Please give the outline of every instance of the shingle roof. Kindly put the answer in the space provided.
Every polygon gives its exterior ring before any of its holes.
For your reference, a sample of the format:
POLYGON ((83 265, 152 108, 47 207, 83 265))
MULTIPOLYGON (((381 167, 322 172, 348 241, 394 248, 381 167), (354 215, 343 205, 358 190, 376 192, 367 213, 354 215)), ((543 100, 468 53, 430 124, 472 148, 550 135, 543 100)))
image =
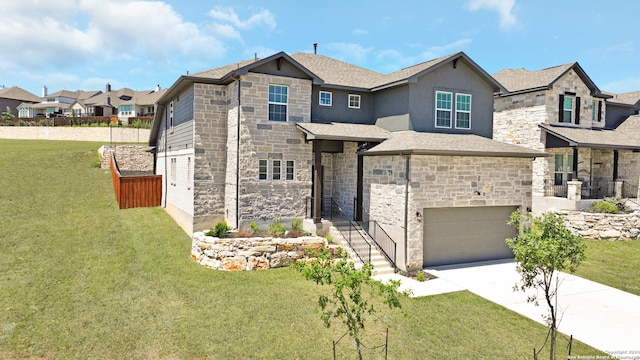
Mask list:
POLYGON ((476 135, 465 134, 426 133, 411 131, 392 132, 386 141, 364 152, 366 155, 377 155, 405 153, 435 155, 453 155, 476 156, 505 157, 538 157, 547 156, 545 153, 515 145, 504 143, 476 135))
POLYGON ((301 123, 296 123, 297 127, 305 133, 307 140, 315 139, 353 141, 381 141, 387 139, 390 133, 386 130, 380 127, 373 125, 362 124, 340 123, 323 124, 323 123, 301 123))
POLYGON ((215 68, 195 73, 189 75, 189 76, 216 79, 220 79, 224 77, 233 71, 237 69, 245 66, 255 62, 255 58, 250 60, 245 60, 235 63, 215 68))
POLYGON ((640 117, 632 116, 626 120, 616 130, 595 128, 593 129, 556 126, 545 124, 538 125, 546 132, 561 139, 575 144, 581 146, 595 148, 628 148, 633 149, 640 148, 640 134, 634 136, 640 128, 640 117))
POLYGON ((609 93, 613 96, 609 101, 618 103, 632 105, 636 105, 639 101, 640 103, 640 91, 636 91, 634 92, 630 92, 618 94, 609 93))
POLYGON ((39 97, 21 88, 15 86, 8 88, 0 89, 0 98, 16 100, 27 102, 32 102, 36 103, 42 101, 39 97))
POLYGON ((44 98, 64 97, 79 100, 85 100, 94 96, 103 93, 100 91, 87 91, 79 90, 75 91, 61 90, 54 93, 49 94, 44 98))
POLYGON ((319 77, 324 80, 325 84, 369 89, 377 85, 384 76, 377 72, 363 68, 338 60, 321 55, 302 53, 296 53, 290 56, 319 77))
POLYGON ((571 68, 578 63, 570 63, 539 70, 531 71, 522 68, 518 69, 504 69, 493 75, 493 77, 505 87, 509 92, 513 92, 550 86, 554 81, 571 68))

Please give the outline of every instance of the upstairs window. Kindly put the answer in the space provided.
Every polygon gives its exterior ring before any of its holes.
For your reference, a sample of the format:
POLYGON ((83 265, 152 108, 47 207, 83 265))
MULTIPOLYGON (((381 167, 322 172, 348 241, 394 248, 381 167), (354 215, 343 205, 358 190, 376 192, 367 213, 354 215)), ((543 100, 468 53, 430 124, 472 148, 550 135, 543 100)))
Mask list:
POLYGON ((349 94, 348 97, 348 106, 349 108, 358 109, 360 108, 361 99, 360 95, 353 94, 349 94))
POLYGON ((331 92, 321 91, 319 93, 319 105, 324 106, 332 106, 332 94, 331 92))
POLYGON ((435 113, 436 121, 436 127, 444 127, 451 128, 452 106, 452 93, 450 92, 436 91, 436 115, 435 113))
POLYGON ((471 111, 471 95, 467 94, 456 94, 456 120, 455 127, 462 129, 470 129, 471 111))
POLYGON ((283 85, 269 85, 268 104, 269 104, 268 119, 270 121, 286 122, 287 120, 288 89, 288 87, 283 85))
POLYGON ((601 122, 602 118, 602 102, 600 101, 593 100, 592 103, 592 113, 591 120, 594 121, 601 122))
POLYGON ((573 93, 568 94, 563 94, 559 95, 559 122, 564 123, 571 123, 580 124, 580 97, 575 97, 573 93))

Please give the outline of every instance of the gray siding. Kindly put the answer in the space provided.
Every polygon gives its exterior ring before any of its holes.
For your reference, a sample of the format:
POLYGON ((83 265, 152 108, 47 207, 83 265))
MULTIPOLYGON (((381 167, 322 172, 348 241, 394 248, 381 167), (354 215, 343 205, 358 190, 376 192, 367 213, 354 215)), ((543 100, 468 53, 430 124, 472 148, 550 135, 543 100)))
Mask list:
POLYGON ((366 124, 375 124, 374 108, 375 110, 373 94, 354 91, 339 90, 322 88, 318 86, 313 87, 311 110, 312 114, 312 122, 319 122, 323 123, 336 122, 366 124), (319 106, 319 91, 327 91, 332 93, 332 106, 319 106), (352 109, 348 107, 348 94, 356 94, 361 96, 361 104, 360 109, 352 109))
POLYGON ((295 78, 302 79, 309 79, 310 77, 298 68, 286 60, 281 60, 279 66, 277 61, 271 61, 261 66, 255 68, 251 70, 251 72, 272 75, 295 78))
POLYGON ((636 109, 626 106, 621 106, 610 103, 607 103, 606 108, 606 113, 605 126, 607 127, 614 128, 621 124, 627 117, 636 113, 636 109))
POLYGON ((452 62, 445 64, 439 68, 426 74, 419 78, 417 83, 410 83, 409 106, 413 128, 417 131, 426 132, 473 133, 491 139, 493 130, 493 86, 475 72, 463 61, 458 61, 455 69, 452 62), (472 95, 471 118, 471 130, 450 128, 452 129, 435 128, 435 94, 437 90, 466 93, 472 95))
MULTIPOLYGON (((172 100, 173 104, 174 117, 173 124, 173 131, 169 130, 168 145, 171 150, 179 150, 193 147, 193 125, 194 103, 193 87, 191 87, 172 100)), ((165 113, 165 121, 168 121, 169 104, 166 106, 165 113)))
POLYGON ((380 92, 376 93, 375 104, 375 114, 377 118, 409 114, 409 86, 405 86, 397 87, 384 90, 380 92))

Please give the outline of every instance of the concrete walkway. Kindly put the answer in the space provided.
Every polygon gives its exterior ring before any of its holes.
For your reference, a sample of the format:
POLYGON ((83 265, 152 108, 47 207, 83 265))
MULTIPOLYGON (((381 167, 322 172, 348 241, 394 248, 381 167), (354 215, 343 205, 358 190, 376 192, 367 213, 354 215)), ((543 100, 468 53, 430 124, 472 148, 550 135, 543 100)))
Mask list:
MULTIPOLYGON (((559 331, 575 338, 591 346, 621 359, 640 359, 640 296, 635 295, 569 274, 561 273, 558 299, 560 322, 559 331)), ((516 265, 514 261, 505 261, 458 265, 425 270, 439 278, 423 282, 396 275, 391 275, 376 277, 382 281, 391 278, 401 279, 401 290, 411 290, 414 296, 423 296, 462 290, 467 290, 484 298, 507 308, 540 323, 544 324, 544 316, 548 314, 548 307, 539 296, 540 307, 526 301, 529 293, 512 290, 520 277, 515 269, 516 265)))

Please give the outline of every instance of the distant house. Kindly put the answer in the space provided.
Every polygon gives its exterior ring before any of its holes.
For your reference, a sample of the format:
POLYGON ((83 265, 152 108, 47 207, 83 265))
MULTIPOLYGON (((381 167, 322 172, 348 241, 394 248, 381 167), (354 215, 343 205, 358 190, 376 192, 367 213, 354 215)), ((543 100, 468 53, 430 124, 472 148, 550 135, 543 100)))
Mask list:
POLYGON ((4 88, 0 89, 0 111, 5 112, 7 107, 9 107, 13 115, 17 117, 19 116, 19 108, 21 104, 32 104, 40 102, 40 98, 33 94, 19 87, 15 87, 4 88))
POLYGON ((137 91, 128 88, 124 88, 117 90, 112 90, 110 85, 107 83, 106 91, 85 101, 88 111, 96 116, 104 116, 117 115, 118 120, 128 123, 129 118, 143 116, 153 116, 155 109, 155 102, 166 90, 157 86, 155 90, 137 91))
POLYGON ((93 97, 101 93, 101 91, 71 91, 63 90, 49 94, 45 85, 42 95, 37 104, 22 104, 20 107, 20 118, 44 117, 59 116, 70 116, 73 110, 77 111, 77 115, 81 115, 85 113, 82 103, 88 99, 93 97))
POLYGON ((235 227, 247 226, 251 220, 265 224, 280 216, 284 219, 311 217, 317 224, 328 210, 339 209, 346 218, 376 222, 384 228, 397 245, 394 261, 400 269, 410 271, 427 266, 512 257, 503 240, 514 231, 505 223, 511 212, 518 208, 526 211, 531 205, 531 159, 546 156, 543 152, 492 140, 494 95, 504 88, 464 53, 453 54, 385 75, 321 55, 298 53, 291 55, 281 52, 264 59, 245 61, 181 77, 159 99, 149 142, 156 150, 156 173, 163 175, 163 207, 188 232, 210 228, 217 222, 225 220, 235 227))
POLYGON ((535 211, 544 211, 550 207, 571 209, 581 205, 574 200, 599 198, 633 192, 635 196, 640 170, 637 164, 640 159, 640 140, 631 129, 636 128, 637 119, 628 116, 634 112, 632 104, 612 103, 617 100, 611 95, 602 92, 577 62, 533 71, 522 69, 505 69, 493 75, 508 91, 495 96, 494 139, 546 152, 550 157, 536 159, 533 163, 533 203, 535 211))

